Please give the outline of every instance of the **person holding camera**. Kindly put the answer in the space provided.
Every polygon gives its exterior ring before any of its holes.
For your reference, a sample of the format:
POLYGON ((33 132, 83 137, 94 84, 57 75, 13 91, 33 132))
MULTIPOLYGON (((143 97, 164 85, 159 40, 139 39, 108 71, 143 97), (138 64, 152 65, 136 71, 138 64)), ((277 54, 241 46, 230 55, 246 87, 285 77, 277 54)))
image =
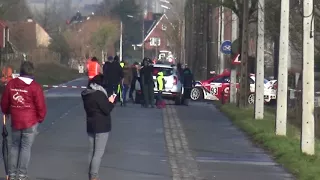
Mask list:
POLYGON ((84 108, 86 113, 87 127, 87 132, 89 139, 89 180, 98 180, 98 173, 101 161, 104 154, 105 149, 111 129, 111 111, 113 110, 116 97, 116 94, 109 96, 103 86, 103 75, 98 75, 91 79, 86 90, 84 90, 81 94, 83 101, 84 108))

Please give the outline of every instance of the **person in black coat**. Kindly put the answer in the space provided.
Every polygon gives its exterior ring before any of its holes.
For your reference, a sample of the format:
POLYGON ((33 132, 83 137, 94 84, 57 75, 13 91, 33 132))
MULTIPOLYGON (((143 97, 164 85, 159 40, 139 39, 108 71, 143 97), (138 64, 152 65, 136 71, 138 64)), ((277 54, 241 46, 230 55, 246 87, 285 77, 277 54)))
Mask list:
POLYGON ((140 71, 141 80, 143 96, 144 96, 144 102, 143 106, 145 107, 149 107, 154 108, 154 88, 153 71, 153 67, 151 59, 147 58, 144 58, 143 62, 143 66, 140 71))
POLYGON ((184 94, 183 103, 186 105, 188 105, 189 99, 190 99, 191 91, 194 86, 194 77, 190 69, 188 68, 184 68, 182 72, 182 76, 184 81, 183 80, 184 94))
POLYGON ((111 130, 111 112, 114 108, 114 104, 115 96, 108 97, 106 90, 102 87, 103 81, 103 75, 97 75, 90 81, 88 87, 81 94, 86 115, 87 125, 87 132, 89 139, 89 180, 98 180, 98 173, 100 165, 105 149, 109 134, 111 130))
POLYGON ((123 70, 121 66, 120 67, 119 57, 117 56, 115 56, 113 61, 109 62, 111 63, 106 63, 104 68, 103 69, 103 74, 105 78, 104 81, 104 86, 107 90, 108 94, 111 95, 114 93, 117 93, 118 89, 118 86, 123 78, 123 70))

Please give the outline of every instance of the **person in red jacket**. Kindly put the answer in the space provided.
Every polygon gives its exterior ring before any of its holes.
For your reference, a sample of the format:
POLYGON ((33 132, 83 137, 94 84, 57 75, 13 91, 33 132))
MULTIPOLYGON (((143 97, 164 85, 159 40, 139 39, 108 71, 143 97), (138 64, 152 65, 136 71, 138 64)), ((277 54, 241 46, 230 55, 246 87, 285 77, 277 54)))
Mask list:
POLYGON ((23 180, 27 179, 27 171, 31 154, 31 148, 37 133, 38 124, 44 121, 46 113, 47 112, 44 94, 41 86, 33 80, 34 67, 31 62, 25 61, 20 68, 20 77, 10 80, 6 86, 1 99, 1 109, 4 115, 11 115, 12 139, 12 143, 10 151, 9 172, 9 179, 12 180, 14 179, 23 180))

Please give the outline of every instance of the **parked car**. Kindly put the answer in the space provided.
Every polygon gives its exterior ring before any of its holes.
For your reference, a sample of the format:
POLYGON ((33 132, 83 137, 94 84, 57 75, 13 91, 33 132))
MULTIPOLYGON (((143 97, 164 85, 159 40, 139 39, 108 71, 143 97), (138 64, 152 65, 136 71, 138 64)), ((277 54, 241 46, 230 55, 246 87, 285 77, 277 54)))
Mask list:
MULTIPOLYGON (((162 93, 164 99, 174 100, 176 105, 179 105, 183 103, 183 87, 178 77, 177 71, 175 67, 171 65, 165 64, 154 64, 153 67, 153 71, 154 89, 155 94, 159 93, 158 92, 157 87, 156 76, 161 70, 164 74, 164 78, 166 82, 164 91, 162 93)), ((143 98, 140 86, 140 82, 136 81, 135 88, 136 92, 135 97, 135 103, 140 103, 143 98)))
MULTIPOLYGON (((207 80, 199 81, 197 81, 195 87, 192 89, 191 94, 191 99, 195 101, 204 99, 207 100, 222 100, 222 98, 225 98, 225 100, 228 100, 230 93, 230 74, 231 74, 229 70, 225 70, 222 74, 217 75, 207 80)), ((264 80, 264 98, 267 103, 274 99, 276 99, 276 92, 269 83, 269 81, 265 79, 264 80)), ((255 76, 254 74, 250 74, 248 78, 249 78, 250 88, 250 94, 249 94, 247 99, 249 104, 253 104, 254 102, 255 80, 255 76)), ((240 87, 239 80, 239 76, 236 85, 238 91, 240 87)))

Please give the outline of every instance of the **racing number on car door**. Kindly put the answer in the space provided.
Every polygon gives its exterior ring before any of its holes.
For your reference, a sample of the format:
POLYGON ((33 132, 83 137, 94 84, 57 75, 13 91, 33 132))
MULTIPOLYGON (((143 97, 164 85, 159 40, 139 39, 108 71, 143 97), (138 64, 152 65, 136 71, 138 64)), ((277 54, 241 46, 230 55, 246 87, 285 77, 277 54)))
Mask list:
POLYGON ((218 93, 218 88, 215 86, 211 86, 210 91, 211 94, 213 95, 217 95, 218 93))

